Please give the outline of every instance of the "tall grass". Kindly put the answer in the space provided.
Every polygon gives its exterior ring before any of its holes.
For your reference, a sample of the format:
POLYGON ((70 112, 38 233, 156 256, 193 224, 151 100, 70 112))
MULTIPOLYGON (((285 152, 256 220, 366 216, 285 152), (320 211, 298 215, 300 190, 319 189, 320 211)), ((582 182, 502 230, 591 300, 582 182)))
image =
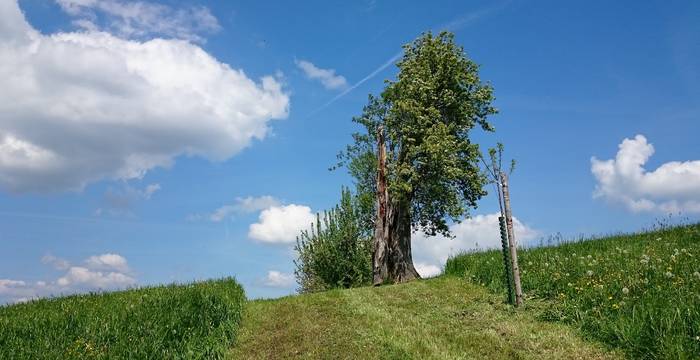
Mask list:
POLYGON ((233 341, 241 318, 242 307, 245 300, 243 288, 234 280, 229 278, 184 285, 173 285, 107 293, 83 295, 33 301, 29 303, 0 307, 0 359, 60 359, 64 358, 89 359, 121 358, 126 359, 220 359, 233 341))
MULTIPOLYGON (((549 320, 566 322, 580 327, 587 335, 624 350, 632 359, 700 359, 700 224, 663 229, 639 234, 614 236, 606 238, 562 244, 558 246, 528 249, 519 251, 523 289, 528 297, 548 299, 552 306, 542 315, 549 320)), ((449 274, 463 276, 499 292, 505 292, 502 263, 498 250, 480 253, 464 254, 448 259, 445 272, 449 274)))

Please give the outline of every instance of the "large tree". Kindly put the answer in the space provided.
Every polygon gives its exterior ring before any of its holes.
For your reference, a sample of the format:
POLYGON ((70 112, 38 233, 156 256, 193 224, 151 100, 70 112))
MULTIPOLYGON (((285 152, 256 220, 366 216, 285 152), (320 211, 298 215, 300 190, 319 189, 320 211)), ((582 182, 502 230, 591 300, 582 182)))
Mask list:
POLYGON ((469 216, 469 210, 476 207, 479 199, 486 194, 483 187, 488 181, 479 169, 480 148, 470 140, 470 132, 476 125, 487 131, 495 130, 486 118, 498 111, 492 106, 493 90, 491 86, 480 81, 477 65, 468 58, 451 33, 443 32, 436 36, 426 33, 410 44, 405 45, 403 58, 398 62, 399 73, 396 81, 389 81, 379 97, 371 96, 361 115, 352 120, 364 126, 364 131, 353 134, 354 142, 340 156, 341 161, 355 178, 359 197, 364 200, 363 211, 367 226, 374 226, 373 284, 408 281, 419 277, 412 262, 411 235, 413 231, 421 231, 430 236, 440 234, 450 237, 449 223, 469 216))

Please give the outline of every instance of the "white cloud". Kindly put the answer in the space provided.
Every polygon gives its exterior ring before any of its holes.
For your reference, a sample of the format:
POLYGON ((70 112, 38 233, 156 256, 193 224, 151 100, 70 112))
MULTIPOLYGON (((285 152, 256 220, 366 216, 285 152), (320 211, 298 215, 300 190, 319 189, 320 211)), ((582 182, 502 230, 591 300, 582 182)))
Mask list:
POLYGON ((105 193, 102 200, 102 206, 96 210, 95 214, 99 216, 106 213, 113 215, 132 215, 131 210, 135 203, 141 200, 149 200, 155 193, 161 189, 161 185, 157 184, 150 184, 142 189, 135 188, 127 185, 122 189, 117 189, 109 188, 105 193))
POLYGON ((260 211, 271 207, 280 205, 280 201, 273 197, 268 195, 257 197, 250 196, 243 198, 236 198, 236 202, 235 207, 237 211, 244 213, 251 213, 260 211))
POLYGON ((591 170, 597 181, 593 197, 606 199, 623 204, 626 208, 634 212, 650 211, 661 212, 700 212, 700 160, 680 162, 674 161, 663 164, 653 171, 648 171, 643 167, 654 153, 654 148, 643 135, 638 135, 631 139, 623 139, 615 158, 607 160, 599 160, 595 157, 591 157, 591 170))
POLYGON ((123 257, 117 254, 111 253, 106 254, 90 256, 85 262, 87 266, 92 269, 107 270, 115 270, 121 272, 129 272, 130 270, 127 263, 127 260, 123 257))
POLYGON ((422 263, 417 263, 415 264, 415 268, 422 278, 426 278, 433 277, 439 275, 442 271, 440 267, 438 266, 424 263, 420 262, 422 263))
POLYGON ((299 205, 292 204, 281 206, 273 206, 266 209, 261 212, 258 223, 250 224, 248 236, 252 239, 262 242, 269 243, 293 243, 301 231, 310 228, 311 224, 316 221, 316 216, 312 212, 310 207, 299 205))
POLYGON ((334 69, 325 69, 319 68, 309 61, 303 60, 295 60, 296 65, 302 70, 309 79, 318 80, 322 83, 325 88, 330 90, 339 89, 345 89, 348 85, 346 79, 340 75, 336 75, 334 69))
POLYGON ((135 279, 125 274, 117 272, 108 272, 94 271, 84 267, 73 266, 69 269, 67 273, 56 281, 59 286, 64 287, 72 286, 85 287, 92 289, 113 289, 122 288, 133 285, 137 282, 135 279))
POLYGON ((48 255, 43 256, 41 260, 43 264, 51 265, 53 267, 58 270, 66 270, 70 267, 70 263, 66 260, 61 258, 56 257, 50 254, 46 254, 48 255))
POLYGON ((272 270, 268 271, 267 275, 262 282, 264 286, 270 287, 283 288, 287 288, 292 287, 295 283, 295 278, 293 274, 282 273, 282 272, 272 270))
POLYGON ((77 18, 72 22, 77 26, 89 31, 103 30, 115 33, 122 37, 131 38, 142 38, 148 36, 156 35, 193 41, 205 41, 200 34, 207 34, 217 32, 221 28, 217 20, 206 7, 173 8, 164 4, 141 1, 111 0, 56 0, 63 10, 70 15, 77 18), (102 28, 98 23, 105 24, 102 28))
POLYGON ((73 266, 68 261, 49 254, 42 258, 42 263, 50 265, 58 270, 66 272, 54 281, 37 281, 32 283, 20 280, 0 279, 0 304, 6 302, 11 303, 25 301, 32 299, 54 295, 63 295, 81 292, 101 290, 111 290, 122 289, 134 285, 138 282, 132 275, 126 259, 120 255, 111 253, 91 256, 84 261, 85 266, 73 266))
POLYGON ((0 294, 6 293, 10 291, 11 291, 12 288, 20 288, 26 286, 26 282, 22 281, 7 279, 0 279, 0 294))
POLYGON ((234 204, 228 205, 224 205, 218 208, 211 213, 207 214, 196 214, 188 216, 188 220, 197 220, 206 219, 213 222, 219 222, 235 214, 239 214, 252 213, 263 210, 270 207, 280 205, 280 201, 273 197, 268 195, 263 195, 265 196, 255 197, 250 196, 243 198, 240 197, 236 198, 234 204))
POLYGON ((178 156, 200 156, 213 161, 226 160, 251 144, 252 140, 266 138, 269 120, 284 118, 288 115, 289 97, 278 80, 271 76, 264 76, 258 84, 243 72, 218 61, 199 47, 185 41, 156 39, 143 42, 120 39, 107 33, 85 32, 42 35, 27 23, 15 0, 0 3, 0 78, 4 80, 0 90, 0 187, 16 192, 44 192, 83 188, 86 184, 103 179, 138 179, 153 168, 171 166, 178 156))
MULTIPOLYGON (((439 269, 439 265, 444 265, 449 256, 457 254, 464 251, 493 249, 501 247, 500 233, 498 219, 499 213, 483 215, 478 215, 451 226, 451 231, 455 237, 451 239, 442 236, 428 237, 421 233, 414 233, 412 242, 413 256, 417 264, 421 264, 426 271, 431 265, 439 269)), ((538 236, 538 232, 513 217, 515 237, 518 244, 523 244, 534 239, 538 236)))

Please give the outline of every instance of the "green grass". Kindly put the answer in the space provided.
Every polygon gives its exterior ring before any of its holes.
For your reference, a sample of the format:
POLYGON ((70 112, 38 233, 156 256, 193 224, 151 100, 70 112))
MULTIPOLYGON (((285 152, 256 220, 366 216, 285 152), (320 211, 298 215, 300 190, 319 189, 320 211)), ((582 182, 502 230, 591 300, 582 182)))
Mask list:
MULTIPOLYGON (((700 225, 689 225, 640 234, 614 236, 596 240, 570 243, 557 246, 523 250, 519 252, 523 289, 528 299, 543 298, 552 305, 539 316, 545 319, 571 324, 579 328, 588 336, 623 350, 631 359, 700 359, 700 225)), ((504 278, 500 251, 491 251, 482 253, 466 254, 449 259, 446 265, 446 273, 463 276, 475 283, 483 285, 505 297, 504 278)))
POLYGON ((221 358, 232 344, 237 331, 245 298, 243 290, 233 278, 182 285, 174 285, 139 289, 119 292, 73 296, 35 301, 0 308, 0 359, 56 359, 69 358, 104 359, 108 358, 139 359, 221 358))
POLYGON ((577 331, 564 325, 539 321, 534 316, 543 309, 533 306, 532 311, 518 311, 504 304, 502 298, 484 288, 456 277, 442 277, 399 285, 330 291, 271 300, 256 300, 247 303, 238 342, 229 355, 234 359, 284 359, 289 358, 322 359, 608 359, 619 358, 619 354, 612 353, 599 344, 582 340, 577 331))

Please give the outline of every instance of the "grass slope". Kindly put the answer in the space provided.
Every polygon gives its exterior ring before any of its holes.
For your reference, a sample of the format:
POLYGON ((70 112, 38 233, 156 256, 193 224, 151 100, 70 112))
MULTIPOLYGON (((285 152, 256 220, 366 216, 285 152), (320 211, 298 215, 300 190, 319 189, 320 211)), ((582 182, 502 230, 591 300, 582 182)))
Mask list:
POLYGON ((233 342, 240 319, 245 298, 242 287, 231 278, 184 285, 174 285, 100 294, 80 295, 34 301, 29 303, 0 307, 0 359, 103 359, 107 358, 142 359, 221 358, 233 342))
MULTIPOLYGON (((528 297, 546 299, 552 306, 541 316, 546 319, 567 323, 580 328, 589 336, 624 350, 631 359, 700 359, 700 224, 670 228, 639 234, 614 236, 597 240, 569 243, 557 246, 524 250, 519 253, 523 290, 528 297)), ((499 251, 461 255, 447 261, 445 273, 464 276, 475 283, 481 284, 501 294, 505 292, 502 262, 499 251)))
POLYGON ((234 359, 332 358, 363 359, 598 359, 618 358, 616 354, 608 352, 599 345, 582 340, 573 329, 561 325, 537 321, 534 317, 536 306, 531 312, 517 311, 503 304, 503 299, 480 286, 474 285, 456 277, 443 277, 399 285, 341 290, 269 300, 258 300, 247 303, 237 344, 229 355, 234 359))

